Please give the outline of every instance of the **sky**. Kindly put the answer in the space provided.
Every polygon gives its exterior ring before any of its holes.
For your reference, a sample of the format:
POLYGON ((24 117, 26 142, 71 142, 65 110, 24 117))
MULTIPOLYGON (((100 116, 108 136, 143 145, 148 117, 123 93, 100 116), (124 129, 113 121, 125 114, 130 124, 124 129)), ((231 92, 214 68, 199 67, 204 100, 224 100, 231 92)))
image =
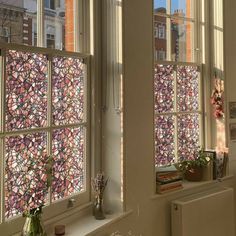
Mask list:
MULTIPOLYGON (((186 0, 171 0, 171 11, 173 14, 174 10, 179 9, 184 9, 185 7, 186 0)), ((166 8, 166 1, 168 0, 154 0, 154 9, 159 8, 157 7, 162 7, 166 8)))

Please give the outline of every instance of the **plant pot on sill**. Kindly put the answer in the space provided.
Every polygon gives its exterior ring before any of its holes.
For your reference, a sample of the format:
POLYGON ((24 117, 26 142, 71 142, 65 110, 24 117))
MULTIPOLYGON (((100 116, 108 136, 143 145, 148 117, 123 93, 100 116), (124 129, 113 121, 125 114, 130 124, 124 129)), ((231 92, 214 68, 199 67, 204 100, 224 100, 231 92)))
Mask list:
POLYGON ((186 172, 184 174, 184 178, 189 181, 201 181, 203 177, 203 168, 201 167, 195 166, 197 167, 191 167, 190 169, 186 170, 186 172))

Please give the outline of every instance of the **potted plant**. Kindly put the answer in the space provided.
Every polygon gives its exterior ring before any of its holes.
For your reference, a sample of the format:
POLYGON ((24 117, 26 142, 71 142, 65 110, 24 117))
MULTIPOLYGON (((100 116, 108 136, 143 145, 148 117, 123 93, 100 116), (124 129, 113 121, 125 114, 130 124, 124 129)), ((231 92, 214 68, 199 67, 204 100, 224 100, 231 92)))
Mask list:
POLYGON ((185 179, 191 181, 201 181, 203 176, 203 169, 208 165, 212 158, 207 155, 204 151, 203 148, 199 148, 198 152, 197 153, 196 158, 189 160, 184 160, 176 164, 176 168, 182 172, 184 176, 185 179))

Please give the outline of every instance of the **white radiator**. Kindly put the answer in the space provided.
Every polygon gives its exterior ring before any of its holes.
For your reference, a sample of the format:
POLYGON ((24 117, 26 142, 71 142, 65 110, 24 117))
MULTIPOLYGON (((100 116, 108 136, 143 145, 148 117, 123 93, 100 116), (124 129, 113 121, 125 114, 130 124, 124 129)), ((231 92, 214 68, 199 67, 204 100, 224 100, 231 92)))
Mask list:
POLYGON ((234 196, 232 188, 218 188, 196 194, 176 200, 172 201, 171 207, 172 229, 172 236, 235 236, 234 205, 234 196))

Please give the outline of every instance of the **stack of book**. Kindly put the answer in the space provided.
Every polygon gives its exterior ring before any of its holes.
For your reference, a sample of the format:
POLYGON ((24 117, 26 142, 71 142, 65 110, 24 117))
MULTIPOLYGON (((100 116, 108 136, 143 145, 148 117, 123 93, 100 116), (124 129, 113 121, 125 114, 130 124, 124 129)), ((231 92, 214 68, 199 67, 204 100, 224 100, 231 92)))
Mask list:
POLYGON ((182 173, 177 170, 174 166, 169 166, 171 167, 165 167, 157 168, 156 175, 156 185, 157 193, 167 193, 167 192, 183 188, 182 181, 182 173))

